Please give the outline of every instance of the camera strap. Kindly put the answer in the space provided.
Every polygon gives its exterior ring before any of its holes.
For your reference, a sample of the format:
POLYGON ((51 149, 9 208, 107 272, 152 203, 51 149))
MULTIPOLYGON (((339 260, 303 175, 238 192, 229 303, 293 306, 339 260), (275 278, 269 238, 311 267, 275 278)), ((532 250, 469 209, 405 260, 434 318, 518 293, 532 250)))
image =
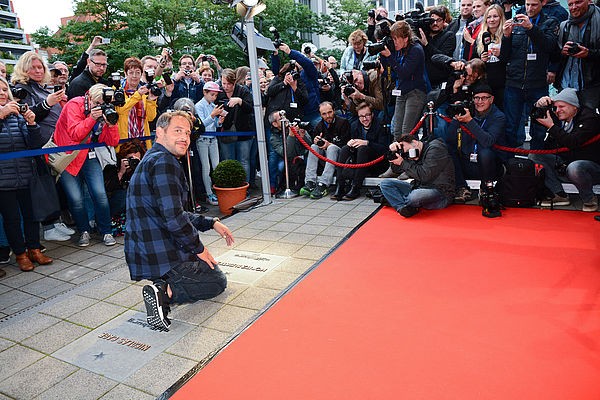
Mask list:
POLYGON ((84 116, 86 116, 87 117, 90 113, 90 103, 89 105, 90 100, 89 96, 89 92, 87 92, 85 93, 84 104, 84 116))

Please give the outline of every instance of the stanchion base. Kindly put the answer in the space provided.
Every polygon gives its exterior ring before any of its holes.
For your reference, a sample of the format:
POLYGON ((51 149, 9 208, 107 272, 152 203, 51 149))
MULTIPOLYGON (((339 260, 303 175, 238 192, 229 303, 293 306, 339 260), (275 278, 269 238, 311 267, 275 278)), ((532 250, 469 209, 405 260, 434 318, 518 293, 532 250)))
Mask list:
POLYGON ((286 189, 285 191, 275 196, 280 199, 289 199, 293 198, 298 197, 298 193, 296 193, 290 189, 286 189))

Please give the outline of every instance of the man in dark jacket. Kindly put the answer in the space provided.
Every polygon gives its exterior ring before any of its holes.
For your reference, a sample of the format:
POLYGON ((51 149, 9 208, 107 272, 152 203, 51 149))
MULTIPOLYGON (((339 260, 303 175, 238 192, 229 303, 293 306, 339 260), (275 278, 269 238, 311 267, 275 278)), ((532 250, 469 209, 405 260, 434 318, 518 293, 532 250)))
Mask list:
POLYGON ((425 67, 432 89, 438 89, 448 78, 449 74, 446 68, 438 64, 431 61, 432 56, 436 54, 444 54, 452 58, 456 44, 456 39, 454 34, 450 31, 444 29, 445 13, 442 8, 436 7, 430 11, 430 16, 432 21, 428 34, 419 28, 419 39, 424 50, 425 56, 425 67))
MULTIPOLYGON (((508 140, 510 146, 515 147, 521 146, 525 140, 525 131, 519 128, 524 126, 523 109, 528 115, 532 105, 541 97, 548 95, 548 89, 547 74, 550 56, 556 49, 557 32, 558 21, 553 18, 549 18, 543 13, 541 0, 526 0, 526 15, 520 13, 515 16, 516 22, 512 19, 507 20, 503 27, 503 36, 500 55, 500 60, 507 63, 506 84, 504 98, 504 111, 506 115, 508 140)), ((538 125, 532 125, 530 132, 531 140, 530 149, 542 149, 545 131, 538 125)))
POLYGON ((103 78, 108 66, 106 53, 102 50, 94 48, 94 49, 90 51, 85 70, 80 74, 73 78, 67 89, 67 95, 69 99, 76 97, 85 95, 89 88, 98 83, 102 83, 111 86, 111 84, 103 78))
POLYGON ((414 181, 409 182, 391 178, 383 180, 380 185, 382 193, 391 206, 395 208, 399 214, 406 218, 412 217, 419 212, 420 208, 431 209, 441 209, 451 204, 454 194, 454 170, 452 161, 444 144, 439 138, 427 143, 419 141, 417 136, 404 134, 398 140, 389 146, 390 151, 395 153, 396 158, 390 161, 394 170, 399 173, 404 172, 414 181))
POLYGON ((461 0, 460 5, 460 17, 453 19, 451 23, 447 26, 447 31, 452 32, 455 36, 455 49, 452 57, 456 60, 459 60, 463 58, 463 33, 464 29, 468 24, 474 20, 473 13, 472 15, 473 7, 473 0, 461 0))
MULTIPOLYGON (((390 139, 390 135, 383 128, 377 119, 370 105, 364 102, 355 107, 358 117, 358 122, 352 126, 351 139, 342 147, 340 152, 339 161, 343 163, 358 164, 363 164, 376 159, 386 152, 390 139)), ((337 184, 336 190, 331 197, 334 200, 353 200, 359 197, 363 181, 368 172, 371 168, 367 167, 361 168, 345 168, 336 166, 337 184)))
POLYGON ((552 98, 546 96, 538 100, 536 106, 544 106, 551 105, 556 108, 554 120, 549 110, 544 118, 538 118, 537 122, 547 129, 548 135, 545 143, 546 149, 553 149, 567 147, 569 151, 556 154, 530 154, 529 158, 545 167, 545 186, 552 191, 553 197, 541 203, 542 206, 563 205, 569 205, 570 201, 562 187, 557 168, 566 165, 566 178, 576 186, 583 203, 582 211, 593 212, 598 210, 598 201, 592 190, 593 185, 600 184, 600 140, 586 146, 586 142, 598 134, 600 125, 600 117, 595 111, 585 107, 581 107, 576 91, 571 88, 566 88, 552 98))

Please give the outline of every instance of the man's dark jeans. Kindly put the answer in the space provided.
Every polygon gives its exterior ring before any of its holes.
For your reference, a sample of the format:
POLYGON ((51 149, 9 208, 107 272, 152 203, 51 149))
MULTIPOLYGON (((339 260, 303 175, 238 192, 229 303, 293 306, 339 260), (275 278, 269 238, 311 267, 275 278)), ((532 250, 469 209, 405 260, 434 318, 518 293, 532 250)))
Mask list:
POLYGON ((171 288, 173 294, 169 302, 170 304, 183 303, 190 303, 215 297, 224 291, 227 286, 227 280, 224 274, 217 265, 213 270, 202 259, 195 262, 189 262, 178 265, 172 268, 161 280, 165 281, 171 288))

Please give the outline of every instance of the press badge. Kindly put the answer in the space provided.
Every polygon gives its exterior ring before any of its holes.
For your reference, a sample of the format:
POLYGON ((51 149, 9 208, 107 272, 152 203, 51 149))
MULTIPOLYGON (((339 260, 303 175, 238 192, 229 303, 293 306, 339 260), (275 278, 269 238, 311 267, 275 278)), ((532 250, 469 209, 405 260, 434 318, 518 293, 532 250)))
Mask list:
POLYGON ((90 159, 94 159, 96 158, 96 154, 95 151, 91 150, 88 153, 88 158, 90 159))
POLYGON ((291 102, 290 104, 290 108, 297 108, 298 106, 298 104, 294 102, 291 102))
POLYGON ((469 161, 475 163, 477 163, 477 153, 471 153, 469 157, 469 161))
POLYGON ((392 96, 401 96, 402 94, 401 90, 399 89, 393 89, 391 93, 392 93, 392 96))
POLYGON ((528 53, 527 56, 527 60, 530 61, 535 61, 537 58, 537 54, 533 53, 528 53))

